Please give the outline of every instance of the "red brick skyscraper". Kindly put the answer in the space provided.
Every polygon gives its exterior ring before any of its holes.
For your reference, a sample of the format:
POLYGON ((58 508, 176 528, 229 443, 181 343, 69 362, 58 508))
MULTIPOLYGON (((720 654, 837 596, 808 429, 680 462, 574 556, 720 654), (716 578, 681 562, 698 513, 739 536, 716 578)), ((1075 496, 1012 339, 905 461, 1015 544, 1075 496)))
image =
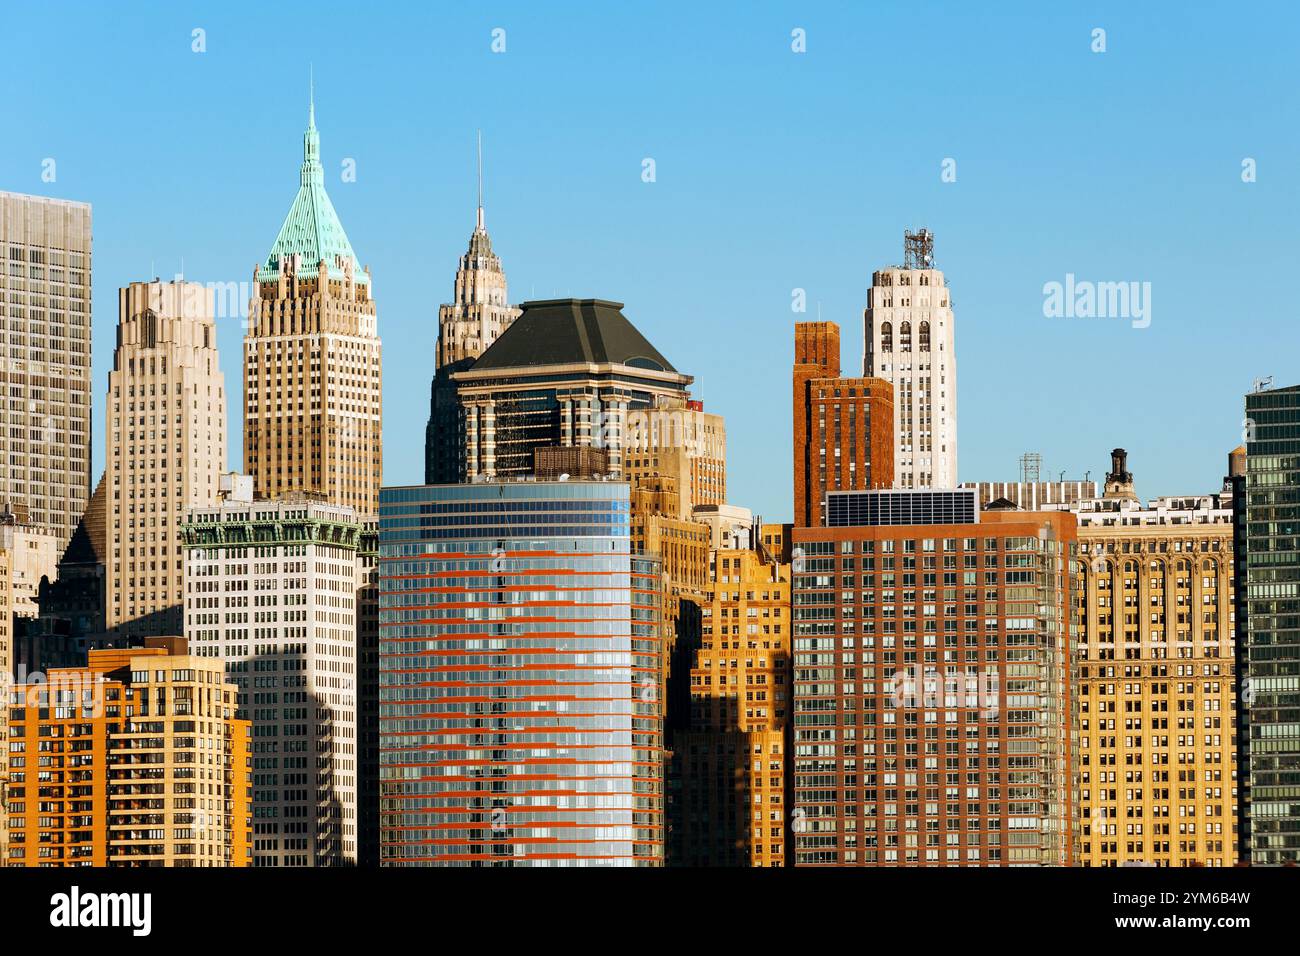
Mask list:
POLYGON ((793 375, 793 411, 795 528, 822 525, 821 500, 825 490, 859 490, 890 487, 894 479, 894 440, 893 389, 889 382, 874 378, 840 378, 840 329, 834 322, 809 322, 796 324, 793 375))

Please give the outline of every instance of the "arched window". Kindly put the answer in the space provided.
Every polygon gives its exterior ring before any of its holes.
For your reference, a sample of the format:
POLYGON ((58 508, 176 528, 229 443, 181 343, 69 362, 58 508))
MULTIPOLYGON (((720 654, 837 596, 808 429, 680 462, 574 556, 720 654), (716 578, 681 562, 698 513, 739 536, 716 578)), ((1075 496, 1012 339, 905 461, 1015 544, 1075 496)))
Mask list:
POLYGON ((892 352, 893 348, 893 335, 892 324, 889 322, 883 322, 881 328, 881 350, 884 352, 892 352))
POLYGON ((922 353, 931 351, 930 334, 930 326, 928 321, 922 321, 919 327, 919 349, 922 353))
POLYGON ((905 321, 900 324, 900 351, 909 353, 912 349, 911 327, 910 322, 905 321))

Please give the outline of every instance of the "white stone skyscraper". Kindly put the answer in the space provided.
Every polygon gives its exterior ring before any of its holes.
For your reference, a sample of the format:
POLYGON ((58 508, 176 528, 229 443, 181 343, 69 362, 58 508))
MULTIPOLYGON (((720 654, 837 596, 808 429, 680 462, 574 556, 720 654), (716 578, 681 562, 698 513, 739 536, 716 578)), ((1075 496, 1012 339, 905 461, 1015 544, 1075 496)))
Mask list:
POLYGON ((954 322, 949 291, 942 272, 933 267, 933 234, 924 229, 905 233, 905 258, 903 266, 892 266, 874 272, 865 312, 863 375, 887 380, 894 386, 895 488, 955 488, 957 484, 957 406, 954 322))

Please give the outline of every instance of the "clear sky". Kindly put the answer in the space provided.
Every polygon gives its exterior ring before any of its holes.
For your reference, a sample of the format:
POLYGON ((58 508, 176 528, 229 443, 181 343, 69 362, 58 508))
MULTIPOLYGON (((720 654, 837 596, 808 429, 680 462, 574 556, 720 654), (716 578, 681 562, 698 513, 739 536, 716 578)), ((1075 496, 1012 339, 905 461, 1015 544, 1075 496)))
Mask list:
MULTIPOLYGON (((420 482, 438 304, 451 298, 455 266, 474 226, 474 131, 484 131, 487 225, 508 274, 512 301, 570 295, 612 298, 677 368, 695 376, 694 395, 728 420, 730 499, 775 520, 791 517, 790 380, 793 322, 821 315, 843 327, 845 374, 861 374, 862 311, 872 269, 901 260, 903 229, 926 226, 936 234, 936 260, 954 291, 959 385, 959 475, 962 480, 1014 480, 1020 453, 1038 450, 1052 475, 1100 477, 1112 446, 1126 446, 1141 496, 1215 490, 1241 433, 1242 395, 1265 374, 1281 385, 1299 382, 1294 276, 1300 248, 1297 11, 1290 3, 518 3, 9 4, 0 23, 0 189, 88 201, 94 205, 95 474, 103 468, 103 396, 113 350, 117 286, 156 275, 208 282, 246 282, 274 239, 296 191, 312 64, 327 186, 360 260, 372 268, 384 347, 385 483, 420 482), (1070 275, 1093 281, 1151 283, 1151 321, 1045 318, 1043 285, 1070 275), (792 313, 793 289, 806 289, 808 312, 792 313), (806 53, 791 51, 793 29, 806 30, 806 53), (41 181, 44 159, 55 159, 56 182, 41 181), (493 29, 505 30, 505 53, 492 52, 493 29), (642 182, 644 158, 655 160, 656 182, 642 182), (355 160, 356 182, 342 182, 343 160, 355 160), (956 182, 940 181, 947 158, 955 160, 956 182), (1256 182, 1242 182, 1245 159, 1255 160, 1256 182), (1095 28, 1105 29, 1105 53, 1093 52, 1095 28), (193 53, 195 28, 203 29, 207 52, 193 53)), ((241 466, 240 320, 221 321, 218 342, 229 388, 231 467, 241 466)))

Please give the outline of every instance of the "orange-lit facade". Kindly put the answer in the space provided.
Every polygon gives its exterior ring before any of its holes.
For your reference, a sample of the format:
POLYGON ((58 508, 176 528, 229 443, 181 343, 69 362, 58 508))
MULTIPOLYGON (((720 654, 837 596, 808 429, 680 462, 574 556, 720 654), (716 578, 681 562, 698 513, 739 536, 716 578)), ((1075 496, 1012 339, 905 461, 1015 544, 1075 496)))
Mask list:
POLYGON ((1238 749, 1234 716, 1237 710, 1232 505, 1218 495, 1157 499, 1145 508, 1136 501, 1097 500, 1078 503, 1080 558, 1078 572, 1079 637, 1080 801, 1083 865, 1097 867, 1132 865, 1226 867, 1237 863, 1238 749))
POLYGON ((796 324, 793 376, 793 416, 795 527, 823 525, 822 496, 828 490, 861 490, 891 487, 894 480, 894 386, 880 378, 840 378, 840 332, 834 322, 809 322, 796 324))
POLYGON ((747 547, 714 550, 711 591, 701 602, 701 642, 690 669, 690 728, 673 736, 677 788, 672 861, 675 865, 780 867, 787 864, 786 829, 787 737, 792 699, 790 664, 790 569, 747 547))
POLYGON ((249 865, 251 829, 250 723, 235 716, 237 687, 226 682, 220 662, 188 655, 182 638, 151 638, 145 648, 91 650, 87 667, 51 670, 47 683, 18 684, 11 690, 10 707, 8 832, 10 866, 141 866, 220 867, 249 865))
MULTIPOLYGON (((10 574, 10 553, 0 546, 0 692, 7 688, 12 670, 12 590, 10 574)), ((0 819, 5 825, 0 827, 0 866, 4 866, 8 857, 7 807, 8 803, 8 760, 5 756, 0 766, 0 819)), ((0 741, 8 741, 8 719, 9 709, 7 700, 0 700, 0 741)))

